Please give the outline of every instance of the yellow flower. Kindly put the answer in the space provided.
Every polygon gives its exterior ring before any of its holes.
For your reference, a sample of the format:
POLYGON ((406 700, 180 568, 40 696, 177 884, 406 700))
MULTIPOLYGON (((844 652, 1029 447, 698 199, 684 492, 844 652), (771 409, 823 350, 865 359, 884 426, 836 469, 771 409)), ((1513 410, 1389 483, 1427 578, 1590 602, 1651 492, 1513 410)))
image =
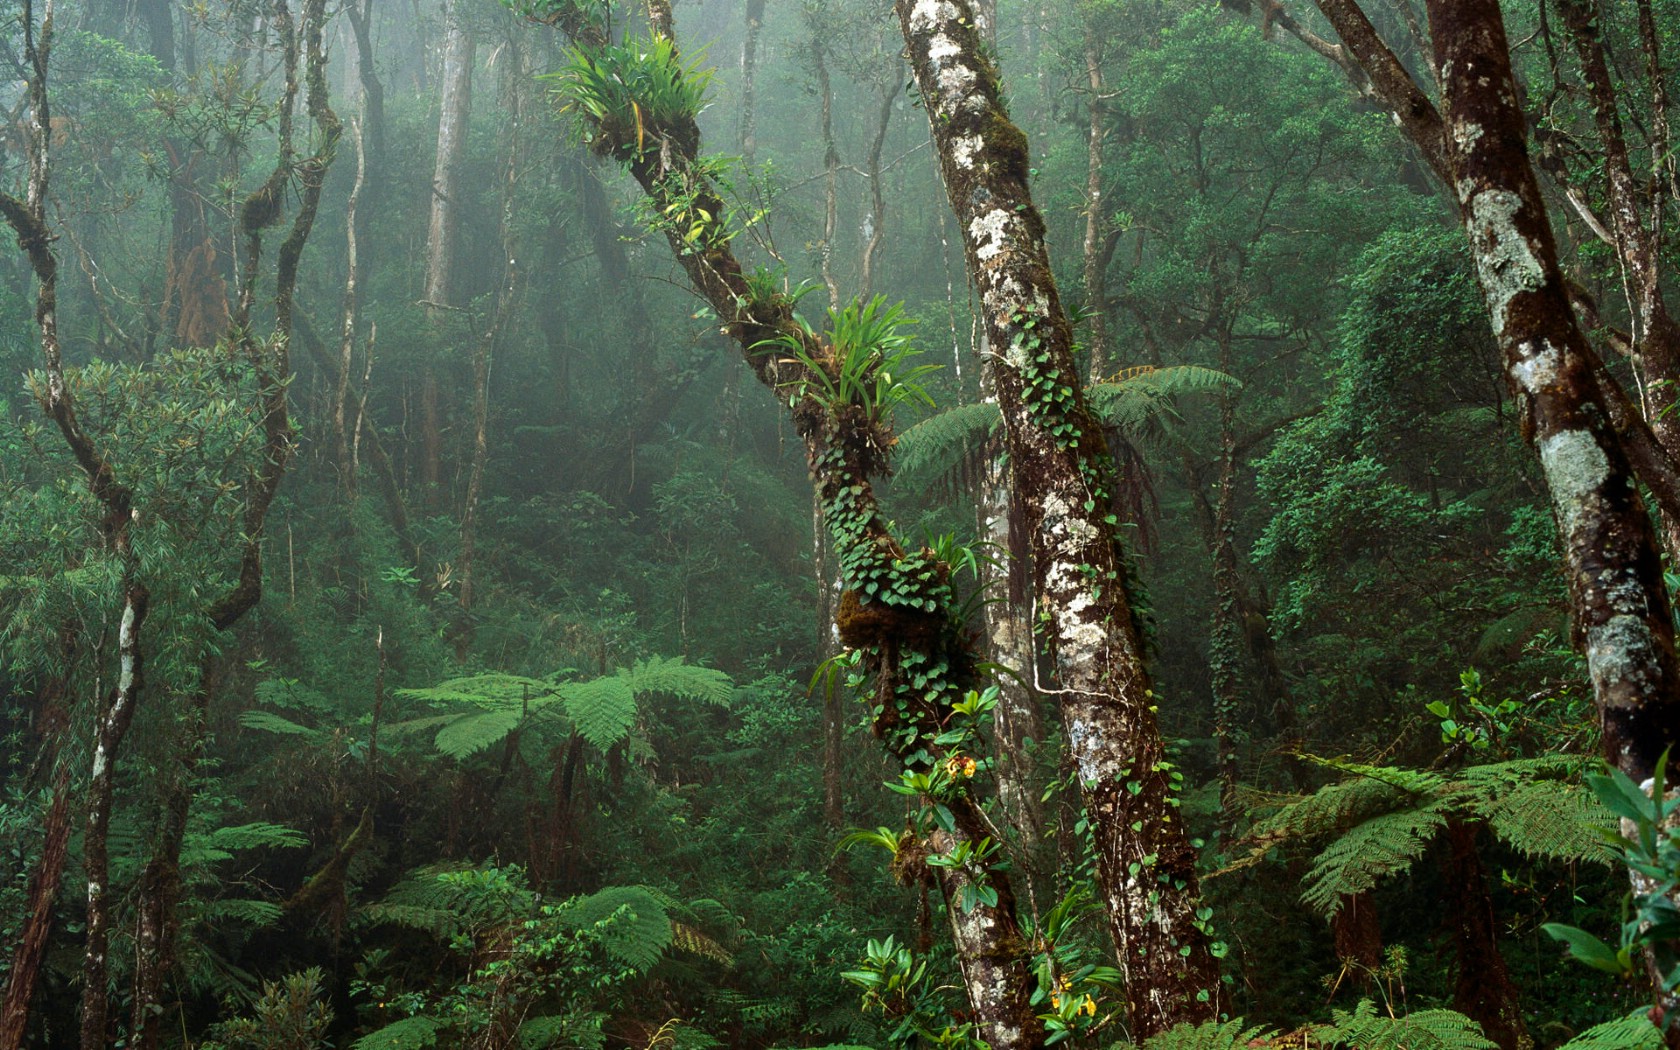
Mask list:
POLYGON ((974 758, 957 753, 953 753, 946 760, 945 767, 948 774, 953 777, 972 777, 976 773, 977 763, 974 758))
POLYGON ((1096 1012, 1096 1004, 1094 999, 1089 995, 1087 995, 1080 1007, 1078 1012, 1094 1017, 1096 1012))

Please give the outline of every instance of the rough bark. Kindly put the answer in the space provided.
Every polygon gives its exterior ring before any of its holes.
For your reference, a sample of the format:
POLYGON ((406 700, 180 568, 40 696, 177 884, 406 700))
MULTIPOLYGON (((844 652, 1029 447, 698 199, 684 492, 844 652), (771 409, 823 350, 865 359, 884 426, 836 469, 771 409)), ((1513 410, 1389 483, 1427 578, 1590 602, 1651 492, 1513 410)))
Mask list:
POLYGON ((1138 631, 1127 593, 1126 565, 1108 500, 1117 483, 1100 426, 1086 404, 1072 352, 1072 333, 1049 268, 1043 223, 1030 199, 1028 142, 1003 110, 997 75, 974 25, 974 11, 966 0, 897 0, 895 5, 934 136, 950 201, 962 228, 970 278, 980 293, 1016 489, 1014 501, 1034 539, 1036 601, 1055 675, 1043 690, 1060 704, 1069 749, 1078 769, 1098 857, 1098 884, 1128 986, 1130 1033, 1135 1039, 1218 1016, 1221 984, 1200 901, 1195 856, 1176 811, 1138 631))
POLYGON ((1499 928, 1477 844, 1481 826, 1451 819, 1446 827, 1447 853, 1442 874, 1456 896, 1450 919, 1457 958, 1457 972, 1453 1008, 1480 1023, 1484 1035, 1504 1050, 1530 1050, 1535 1044, 1523 1021, 1516 989, 1496 939, 1499 928))
POLYGON ((1443 86, 1446 134, 1454 188, 1510 384, 1522 408, 1526 435, 1538 451, 1560 534, 1576 627, 1584 643, 1608 759, 1639 782, 1648 778, 1658 756, 1680 738, 1680 689, 1677 685, 1673 625, 1655 537, 1625 454, 1617 441, 1592 375, 1591 352, 1572 312, 1544 205, 1526 150, 1525 129, 1498 0, 1428 0, 1435 63, 1443 86))
POLYGON ((890 77, 881 87, 881 100, 874 134, 866 161, 866 170, 871 192, 871 208, 869 220, 869 234, 862 252, 859 286, 860 299, 870 297, 874 287, 875 257, 885 237, 886 217, 885 199, 882 181, 882 155, 901 85, 898 77, 890 77))
POLYGON ((71 826, 69 774, 66 766, 55 778, 52 799, 43 827, 42 853, 29 886, 25 924, 13 956, 4 996, 0 1001, 0 1050, 20 1050, 27 1032, 31 1004, 53 925, 53 908, 67 859, 71 826))
POLYGON ((1083 52, 1088 86, 1087 170, 1084 230, 1082 244, 1084 299, 1087 329, 1088 373, 1092 382, 1100 382, 1108 371, 1106 268, 1108 254, 1104 249, 1108 225, 1103 192, 1103 148, 1106 136, 1105 84, 1102 66, 1104 38, 1093 17, 1087 26, 1083 52))

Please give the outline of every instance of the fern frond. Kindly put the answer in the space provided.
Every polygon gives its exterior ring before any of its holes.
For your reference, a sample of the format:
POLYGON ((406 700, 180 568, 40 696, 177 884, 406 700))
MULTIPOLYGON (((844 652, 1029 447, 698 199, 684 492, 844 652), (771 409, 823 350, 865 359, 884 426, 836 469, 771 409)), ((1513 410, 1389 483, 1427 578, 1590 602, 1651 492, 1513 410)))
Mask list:
POLYGON ((602 944, 609 956, 640 971, 650 969, 673 942, 673 927, 666 908, 647 888, 638 886, 606 887, 590 896, 573 898, 556 908, 556 917, 579 927, 597 927, 602 936, 602 944))
POLYGON ((658 694, 700 701, 719 706, 727 706, 733 698, 733 685, 729 676, 721 671, 686 663, 682 657, 666 658, 656 656, 639 662, 621 672, 628 680, 631 690, 638 696, 658 694))
POLYGON ((673 922, 671 944, 675 949, 719 962, 727 966, 733 966, 734 956, 714 939, 695 927, 681 922, 673 922))
POLYGON ((424 1015, 419 1015, 394 1022, 361 1037, 351 1044, 353 1050, 421 1050, 436 1044, 438 1031, 444 1026, 444 1022, 424 1015))
POLYGON ((893 470, 902 479, 929 484, 959 471, 965 463, 973 463, 988 454, 1001 422, 1001 412, 995 403, 980 402, 948 409, 919 422, 899 435, 895 448, 893 470))
POLYGON ((362 910, 362 916, 372 923, 392 925, 427 933, 440 938, 450 937, 460 932, 462 928, 460 918, 446 908, 382 902, 366 905, 362 910))
POLYGON ((301 736, 311 739, 320 739, 326 735, 320 730, 305 726, 268 711, 262 710, 249 710, 240 714, 238 722, 244 728, 281 735, 301 736))
POLYGON ((1510 846, 1531 857, 1559 860, 1615 861, 1618 853, 1609 845, 1617 829, 1617 821, 1590 789, 1579 783, 1541 780, 1513 788, 1480 807, 1492 831, 1510 846))
POLYGON ((196 918, 205 925, 237 924, 254 929, 268 929, 277 925, 283 913, 279 905, 269 901, 248 899, 203 900, 196 909, 196 918))
POLYGON ((1353 1013, 1334 1011, 1335 1023, 1329 1030, 1321 1029, 1319 1034, 1351 1050, 1495 1050, 1495 1044, 1483 1036, 1478 1023, 1455 1011, 1440 1009, 1418 1011, 1396 1018, 1379 1015, 1371 1001, 1361 1001, 1353 1013))
POLYGON ((547 696, 553 688, 552 684, 538 679, 499 673, 487 673, 452 679, 431 687, 398 689, 392 692, 399 697, 439 704, 470 704, 493 707, 547 696))
POLYGON ((636 712, 636 699, 627 677, 616 675, 583 682, 569 683, 559 687, 566 713, 579 733, 598 750, 606 751, 625 737, 635 722, 636 712))
POLYGON ((1322 915, 1331 916, 1340 908, 1344 897, 1371 889, 1383 877, 1406 871, 1426 850, 1433 837, 1446 824, 1446 818, 1435 806, 1392 812, 1364 821, 1339 838, 1318 855, 1304 881, 1308 887, 1302 897, 1303 902, 1322 915))
POLYGON ((1259 821, 1248 834, 1248 838, 1261 842, 1288 840, 1314 840, 1338 833, 1355 823, 1383 813, 1413 805, 1418 798, 1432 794, 1445 783, 1439 776, 1383 767, 1348 766, 1343 771, 1361 774, 1325 786, 1313 794, 1286 805, 1259 821), (1379 771, 1382 775, 1367 775, 1379 771))
POLYGON ((1167 1031, 1150 1037, 1143 1042, 1143 1050, 1241 1050, 1274 1037, 1275 1030, 1260 1026, 1245 1028, 1241 1017, 1222 1022, 1210 1021, 1198 1025, 1180 1024, 1167 1031))
POLYGON ((205 833, 189 832, 184 838, 178 865, 184 868, 206 865, 230 859, 239 851, 262 848, 296 848, 308 845, 308 840, 303 834, 287 826, 263 822, 254 822, 248 824, 218 828, 205 833))
POLYGON ((1087 392, 1092 406, 1107 423, 1120 431, 1130 443, 1144 449, 1159 449, 1179 440, 1178 425, 1181 421, 1174 399, 1184 395, 1231 392, 1241 388, 1241 383, 1229 374, 1205 367, 1184 365, 1167 367, 1142 366, 1124 370, 1110 381, 1093 385, 1087 392))
POLYGON ((499 743, 518 727, 524 717, 523 707, 516 703, 472 713, 454 719, 437 732, 433 745, 442 753, 459 760, 499 743))
POLYGON ((1562 1045, 1558 1050, 1662 1050, 1665 1044, 1663 1034, 1650 1020, 1646 1011, 1642 1010, 1626 1017, 1598 1025, 1581 1033, 1562 1045))

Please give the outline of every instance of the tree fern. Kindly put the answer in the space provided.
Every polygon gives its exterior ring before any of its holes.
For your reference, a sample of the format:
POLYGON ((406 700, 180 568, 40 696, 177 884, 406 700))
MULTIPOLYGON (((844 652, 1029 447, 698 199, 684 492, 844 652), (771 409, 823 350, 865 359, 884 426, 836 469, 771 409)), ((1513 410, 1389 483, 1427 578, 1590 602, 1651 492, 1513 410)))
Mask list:
POLYGON ((308 839, 298 831, 283 825, 264 822, 254 822, 242 825, 222 827, 206 832, 189 831, 183 840, 179 863, 182 868, 211 864, 231 859, 236 852, 262 848, 296 848, 308 845, 308 839))
POLYGON ((624 738, 634 724, 637 710, 635 694, 625 676, 615 675, 584 682, 566 684, 561 693, 566 713, 581 737, 603 752, 624 738))
POLYGON ((991 453, 995 436, 1001 423, 1001 413, 995 403, 980 402, 948 409, 919 422, 899 435, 895 449, 894 470, 901 478, 915 482, 932 483, 961 473, 991 453))
POLYGON ((466 704, 493 707, 548 695, 553 690, 553 684, 542 680, 501 673, 487 673, 451 679, 434 686, 425 688, 405 688, 394 690, 395 696, 441 704, 466 704))
POLYGON ((560 920, 579 927, 597 927, 605 950, 610 957, 639 971, 650 969, 673 942, 673 928, 665 905, 647 888, 638 886, 609 887, 589 896, 574 898, 557 907, 555 914, 560 920))
POLYGON ((1091 386, 1087 391, 1092 406, 1105 422, 1119 431, 1132 444, 1145 450, 1156 450, 1179 442, 1178 424, 1181 420, 1174 398, 1187 395, 1235 392, 1242 387, 1240 381, 1226 373, 1206 367, 1183 365, 1166 367, 1145 366, 1126 370, 1108 381, 1091 386))
POLYGON ((1352 1050, 1496 1050, 1495 1044, 1483 1036, 1479 1024, 1467 1017, 1452 1010, 1438 1009, 1418 1011, 1399 1017, 1389 1017, 1378 1014, 1373 1003, 1368 1000, 1360 1002, 1354 1012, 1334 1011, 1335 1023, 1328 1029, 1320 1029, 1321 1038, 1352 1050))
POLYGON ((438 1031, 444 1027, 444 1022, 424 1015, 418 1015, 397 1021, 358 1038, 351 1045, 353 1050, 421 1050, 436 1044, 438 1031))
POLYGON ((1438 805, 1396 811, 1362 822, 1340 837, 1317 856, 1305 880, 1307 888, 1302 897, 1303 902, 1321 914, 1332 915, 1341 907, 1344 897, 1371 889, 1384 877, 1405 871, 1426 852, 1434 836, 1447 822, 1438 805))
POLYGON ((1275 1030, 1263 1026, 1245 1027, 1243 1019, 1235 1018, 1224 1022, 1210 1021, 1197 1025, 1181 1024, 1145 1040, 1142 1050, 1243 1050, 1275 1037, 1275 1030))
POLYGON ((668 658, 655 656, 637 663, 619 674, 627 679, 633 692, 639 697, 662 694, 679 698, 697 700, 719 706, 728 705, 733 697, 733 683, 725 672, 686 663, 682 657, 668 658))
POLYGON ((323 739, 326 735, 320 730, 302 725, 284 717, 265 710, 249 710, 240 714, 238 721, 242 727, 259 731, 282 735, 302 736, 311 739, 323 739))
POLYGON ((502 741, 525 719, 526 713, 521 704, 509 704, 468 714, 450 721, 439 730, 434 738, 434 746, 442 753, 458 760, 484 750, 502 741))
POLYGON ((1650 1020, 1646 1011, 1642 1010, 1628 1016, 1593 1027, 1564 1043, 1558 1050, 1661 1050, 1665 1045, 1663 1034, 1650 1020))

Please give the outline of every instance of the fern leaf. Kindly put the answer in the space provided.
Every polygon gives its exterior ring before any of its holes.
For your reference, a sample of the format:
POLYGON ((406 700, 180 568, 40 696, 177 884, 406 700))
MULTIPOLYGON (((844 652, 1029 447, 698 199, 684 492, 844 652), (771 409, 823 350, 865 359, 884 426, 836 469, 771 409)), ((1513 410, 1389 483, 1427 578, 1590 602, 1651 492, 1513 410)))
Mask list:
POLYGON ((497 744, 508 736, 522 721, 524 713, 520 705, 508 705, 463 715, 454 719, 436 733, 433 744, 440 752, 459 760, 497 744))
POLYGON ((267 929, 277 925, 283 913, 281 907, 273 902, 249 899, 202 900, 196 909, 197 920, 213 925, 236 923, 255 929, 267 929))
POLYGON ((1117 429, 1133 444, 1145 449, 1157 449, 1177 441, 1180 419, 1174 399, 1182 395, 1229 392, 1240 389, 1242 383, 1226 373, 1199 366, 1143 367, 1117 373, 1112 381, 1093 385, 1088 392, 1092 406, 1107 423, 1117 429))
POLYGON ((1257 823, 1247 837, 1261 842, 1285 840, 1314 840, 1338 833, 1355 823, 1394 810, 1412 806, 1419 797, 1432 794, 1445 783, 1438 776, 1382 767, 1353 766, 1343 771, 1360 773, 1349 779, 1330 784, 1311 795, 1286 805, 1257 823), (1396 779, 1399 774, 1412 774, 1404 779, 1396 779), (1368 775, 1378 771, 1383 775, 1368 775))
POLYGON ((312 739, 319 739, 325 735, 319 730, 301 725, 274 713, 262 710, 251 710, 242 713, 238 720, 240 725, 245 728, 281 735, 301 736, 312 739))
POLYGON ((1543 780, 1517 787, 1490 801, 1483 811, 1490 827, 1507 844, 1532 857, 1560 860, 1585 860, 1613 862, 1617 855, 1609 844, 1616 829, 1615 818, 1585 785, 1543 780))
POLYGON ((1241 1017, 1222 1022, 1210 1021, 1198 1025, 1180 1024, 1165 1032, 1149 1037, 1143 1044, 1144 1050, 1243 1050, 1259 1041, 1268 1040, 1275 1035, 1274 1030, 1263 1027, 1252 1027, 1244 1029, 1241 1017))
POLYGON ((254 822, 248 824, 218 828, 205 833, 189 832, 183 842, 179 863, 184 868, 207 865, 230 859, 239 851, 262 848, 296 848, 306 846, 309 842, 304 835, 287 826, 263 822, 254 822))
POLYGON ((352 1043, 352 1050, 419 1050, 436 1044, 438 1030, 444 1026, 442 1021, 423 1015, 419 1015, 394 1022, 359 1038, 352 1043))
POLYGON ((372 923, 392 925, 420 931, 442 938, 451 936, 459 932, 461 928, 459 917, 447 909, 443 908, 385 902, 366 905, 362 910, 362 915, 372 923))
POLYGON ((634 723, 636 714, 636 700, 627 677, 615 675, 585 682, 567 684, 560 687, 561 696, 568 716, 579 733, 598 750, 606 751, 625 737, 634 723))
POLYGON ((948 409, 918 423, 900 434, 895 446, 894 471, 900 478, 913 481, 932 482, 955 473, 966 463, 971 462, 986 454, 1001 423, 1001 414, 997 404, 982 402, 948 409))
POLYGON ((673 922, 671 945, 676 949, 690 954, 708 958, 731 967, 734 961, 732 954, 711 937, 693 926, 679 922, 673 922))
POLYGON ((404 698, 442 704, 470 704, 496 707, 546 696, 553 688, 552 684, 541 680, 500 673, 486 673, 478 675, 452 679, 429 688, 406 688, 394 690, 394 695, 404 698))
POLYGON ((1646 1011, 1642 1010, 1626 1017, 1595 1026, 1563 1044, 1558 1050, 1662 1050, 1665 1044, 1663 1034, 1649 1019, 1646 1011))
POLYGON ((571 899, 557 910, 558 917, 580 927, 597 927, 602 936, 603 946, 609 956, 639 971, 650 969, 673 942, 673 927, 665 907, 647 888, 635 886, 606 888, 590 896, 571 899))
POLYGON ((1483 1036, 1478 1023, 1455 1011, 1440 1009, 1418 1011, 1396 1018, 1379 1015, 1371 1001, 1361 1001, 1353 1014, 1342 1011, 1335 1011, 1335 1024, 1330 1030, 1320 1030, 1322 1035, 1351 1050, 1496 1050, 1495 1044, 1483 1036))
POLYGON ((637 663, 622 673, 627 678, 631 690, 638 696, 661 694, 680 698, 697 700, 719 706, 727 706, 733 698, 733 686, 729 675, 717 670, 688 664, 681 657, 665 658, 657 656, 637 663))
POLYGON ((1396 811, 1364 821, 1339 838, 1318 855, 1304 880, 1308 886, 1302 897, 1303 902, 1325 916, 1333 915, 1341 905, 1343 897, 1372 889, 1381 878, 1406 871, 1426 850, 1433 837, 1446 823, 1445 816, 1433 806, 1396 811))

